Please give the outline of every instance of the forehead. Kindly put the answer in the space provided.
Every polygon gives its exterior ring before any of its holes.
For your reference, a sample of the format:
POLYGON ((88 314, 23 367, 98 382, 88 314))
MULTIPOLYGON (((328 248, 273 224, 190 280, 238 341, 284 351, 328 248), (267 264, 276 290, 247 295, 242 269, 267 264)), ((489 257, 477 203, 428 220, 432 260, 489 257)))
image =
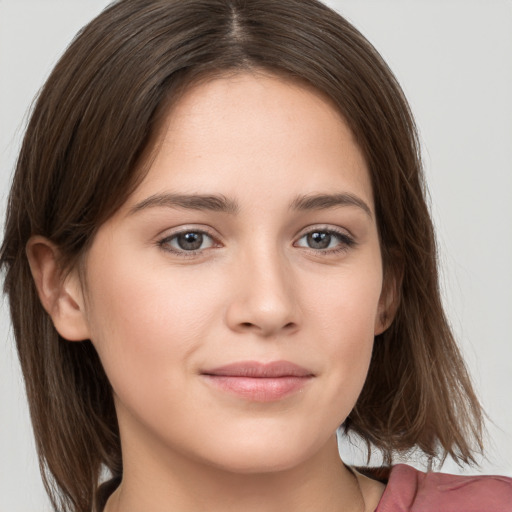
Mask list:
POLYGON ((279 76, 260 71, 253 71, 205 79, 191 85, 166 110, 156 143, 153 148, 149 171, 129 202, 138 201, 145 195, 173 188, 194 192, 228 193, 238 180, 246 180, 251 183, 253 194, 278 187, 300 194, 305 186, 313 192, 324 192, 330 187, 349 187, 373 205, 371 185, 365 160, 348 126, 331 100, 311 86, 279 76))

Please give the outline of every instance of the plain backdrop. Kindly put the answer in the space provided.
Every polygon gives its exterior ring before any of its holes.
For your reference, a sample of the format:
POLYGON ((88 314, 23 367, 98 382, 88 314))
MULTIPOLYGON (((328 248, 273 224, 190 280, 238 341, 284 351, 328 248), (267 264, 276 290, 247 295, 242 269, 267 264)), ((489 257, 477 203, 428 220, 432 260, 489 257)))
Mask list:
MULTIPOLYGON (((505 0, 329 0, 329 4, 355 24, 377 48, 392 68, 408 96, 420 130, 434 219, 437 226, 441 257, 444 299, 449 318, 465 355, 478 392, 490 419, 487 457, 474 472, 512 474, 512 339, 510 326, 512 318, 512 47, 512 1, 505 0)), ((0 0, 0 208, 3 216, 12 170, 32 100, 58 58, 77 31, 109 3, 105 0, 0 0)), ((3 299, 0 312, 0 512, 26 512, 50 510, 40 482, 23 386, 10 328, 6 304, 3 299)), ((351 462, 360 460, 362 452, 352 446, 343 446, 342 451, 351 462)), ((448 460, 442 469, 451 472, 461 471, 448 460)))

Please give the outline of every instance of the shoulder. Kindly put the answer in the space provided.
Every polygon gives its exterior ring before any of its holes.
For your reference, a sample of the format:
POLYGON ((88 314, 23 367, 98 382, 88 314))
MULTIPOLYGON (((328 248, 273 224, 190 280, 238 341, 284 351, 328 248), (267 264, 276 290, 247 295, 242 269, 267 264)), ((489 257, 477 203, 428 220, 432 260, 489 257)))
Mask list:
POLYGON ((430 472, 424 473, 402 463, 393 467, 390 471, 386 489, 375 512, 512 512, 512 478, 500 476, 464 476, 430 472))

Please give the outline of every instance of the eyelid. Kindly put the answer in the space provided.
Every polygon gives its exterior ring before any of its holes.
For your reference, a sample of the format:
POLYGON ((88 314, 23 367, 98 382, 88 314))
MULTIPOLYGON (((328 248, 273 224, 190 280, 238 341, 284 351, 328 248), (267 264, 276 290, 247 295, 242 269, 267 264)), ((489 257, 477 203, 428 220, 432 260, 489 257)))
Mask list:
POLYGON ((296 238, 299 238, 309 233, 317 231, 333 232, 334 233, 352 238, 355 238, 350 231, 346 228, 337 225, 320 223, 318 224, 313 224, 306 226, 298 231, 296 238))

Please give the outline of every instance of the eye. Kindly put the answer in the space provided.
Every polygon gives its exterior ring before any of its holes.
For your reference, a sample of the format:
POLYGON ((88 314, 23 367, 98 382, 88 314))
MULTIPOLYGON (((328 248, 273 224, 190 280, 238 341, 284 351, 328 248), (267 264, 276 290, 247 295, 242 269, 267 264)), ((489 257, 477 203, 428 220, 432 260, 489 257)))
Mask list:
POLYGON ((195 230, 187 230, 167 237, 160 241, 159 244, 162 248, 171 252, 180 253, 194 253, 213 247, 215 243, 212 237, 203 231, 195 230))
POLYGON ((324 229, 316 229, 305 234, 294 244, 297 246, 324 252, 336 252, 347 249, 355 245, 355 241, 347 234, 332 230, 324 229))

